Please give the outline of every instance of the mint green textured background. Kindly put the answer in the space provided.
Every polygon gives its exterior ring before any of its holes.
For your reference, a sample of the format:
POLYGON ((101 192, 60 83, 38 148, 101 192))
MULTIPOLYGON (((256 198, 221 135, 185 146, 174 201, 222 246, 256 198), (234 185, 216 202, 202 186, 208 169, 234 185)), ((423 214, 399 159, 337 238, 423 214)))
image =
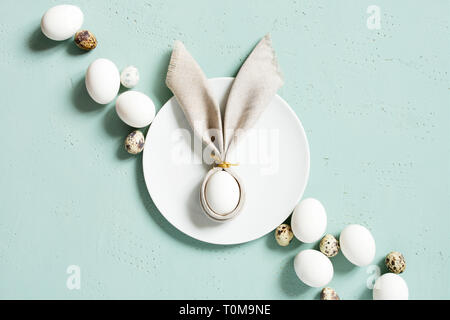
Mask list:
MULTIPOLYGON (((132 130, 119 120, 112 104, 101 106, 91 102, 84 88, 84 73, 90 62, 99 57, 110 58, 121 68, 132 63, 141 71, 141 80, 136 89, 149 95, 159 109, 171 95, 164 82, 171 46, 176 38, 183 41, 209 77, 234 76, 251 49, 265 33, 270 31, 286 83, 279 93, 293 108, 305 127, 311 148, 311 174, 305 195, 321 199, 328 213, 328 232, 336 235, 350 222, 368 226, 377 241, 376 263, 384 273, 383 258, 391 249, 401 251, 407 259, 407 269, 403 276, 410 288, 410 297, 415 299, 450 298, 450 235, 450 58, 449 1, 354 0, 350 1, 206 1, 149 0, 145 1, 71 1, 81 7, 85 15, 84 27, 92 31, 99 40, 99 47, 90 53, 82 53, 71 41, 53 42, 42 36, 39 26, 42 13, 60 1, 2 0, 0 4, 0 125, 0 298, 195 298, 316 299, 320 290, 304 286, 294 275, 293 258, 301 249, 313 247, 294 240, 288 248, 279 247, 271 234, 247 244, 225 247, 206 244, 187 237, 173 227, 159 214, 147 192, 143 179, 141 157, 128 156, 123 149, 123 139, 132 130), (81 269, 81 290, 67 290, 66 267, 77 264, 81 269), (367 7, 374 4, 381 8, 381 30, 370 30, 366 27, 367 7)), ((340 254, 332 259, 336 273, 331 283, 343 299, 370 299, 371 291, 366 288, 369 269, 354 267, 340 254)))

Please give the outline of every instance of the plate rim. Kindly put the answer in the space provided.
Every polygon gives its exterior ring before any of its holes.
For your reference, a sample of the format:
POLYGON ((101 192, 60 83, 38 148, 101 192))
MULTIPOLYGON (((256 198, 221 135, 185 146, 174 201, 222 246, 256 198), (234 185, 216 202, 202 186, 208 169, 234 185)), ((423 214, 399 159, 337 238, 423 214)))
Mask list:
MULTIPOLYGON (((207 241, 196 236, 187 233, 178 227, 178 225, 164 215, 157 203, 153 198, 150 191, 149 183, 147 179, 145 161, 147 152, 146 152, 149 147, 145 146, 142 158, 142 165, 145 184, 149 195, 153 203, 159 212, 166 220, 170 224, 185 235, 189 237, 205 243, 226 246, 242 244, 247 243, 262 238, 272 231, 290 216, 290 214, 280 221, 276 227, 263 234, 249 239, 245 241, 229 241, 225 242, 207 241)), ((306 159, 306 173, 304 182, 301 187, 301 191, 298 196, 296 202, 298 204, 302 198, 309 180, 311 159, 310 158, 310 151, 309 142, 304 127, 296 113, 282 97, 277 94, 275 95, 285 105, 294 118, 301 131, 306 143, 305 145, 306 159)), ((151 124, 150 125, 145 137, 145 143, 152 131, 152 124, 158 117, 160 112, 172 99, 176 99, 173 94, 161 107, 157 112, 151 124)), ((214 77, 212 78, 208 78, 208 81, 213 80, 234 80, 236 77, 214 77)))

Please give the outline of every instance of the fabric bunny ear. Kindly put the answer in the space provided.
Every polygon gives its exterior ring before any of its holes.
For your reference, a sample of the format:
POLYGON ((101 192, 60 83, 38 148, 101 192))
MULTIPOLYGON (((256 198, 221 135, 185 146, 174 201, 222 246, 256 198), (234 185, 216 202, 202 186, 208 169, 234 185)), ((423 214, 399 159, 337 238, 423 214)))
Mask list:
MULTIPOLYGON (((226 221, 235 217, 241 212, 245 202, 246 194, 243 182, 230 167, 238 164, 226 162, 227 153, 245 131, 251 128, 273 98, 276 92, 283 83, 271 44, 270 36, 268 34, 260 41, 244 63, 232 85, 228 99, 224 116, 224 122, 222 122, 220 108, 213 96, 206 77, 198 65, 181 42, 177 41, 174 46, 165 83, 173 92, 194 132, 213 151, 216 164, 206 175, 200 189, 200 203, 205 213, 215 221, 226 221), (234 208, 221 206, 207 198, 209 182, 216 174, 222 177, 220 181, 228 181, 223 186, 231 188, 235 191, 239 190, 239 197, 234 197, 228 199, 234 208), (214 144, 213 135, 217 140, 217 148, 214 144)), ((226 197, 226 191, 223 196, 220 189, 215 188, 215 196, 226 197)))
POLYGON ((244 63, 238 73, 232 85, 225 110, 223 127, 224 133, 224 151, 226 155, 232 146, 236 145, 237 140, 242 138, 246 131, 253 126, 274 97, 277 91, 283 84, 282 76, 277 63, 275 53, 271 43, 271 38, 268 33, 256 46, 244 63))
POLYGON ((184 46, 181 41, 176 41, 173 50, 170 61, 166 78, 166 84, 173 93, 180 105, 191 127, 196 135, 221 158, 223 151, 223 136, 221 116, 219 105, 214 98, 206 77, 200 67, 184 46), (216 141, 218 148, 213 142, 216 141))

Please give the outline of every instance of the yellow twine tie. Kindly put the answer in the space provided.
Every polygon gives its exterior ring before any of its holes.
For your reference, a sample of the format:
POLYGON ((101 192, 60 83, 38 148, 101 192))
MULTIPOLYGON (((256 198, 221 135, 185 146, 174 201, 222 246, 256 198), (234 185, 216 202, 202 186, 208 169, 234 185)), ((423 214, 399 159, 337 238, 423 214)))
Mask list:
POLYGON ((230 168, 232 166, 237 166, 240 164, 236 163, 231 163, 226 161, 222 161, 218 156, 213 153, 210 154, 211 158, 213 159, 217 162, 220 162, 217 165, 217 167, 226 168, 230 168))

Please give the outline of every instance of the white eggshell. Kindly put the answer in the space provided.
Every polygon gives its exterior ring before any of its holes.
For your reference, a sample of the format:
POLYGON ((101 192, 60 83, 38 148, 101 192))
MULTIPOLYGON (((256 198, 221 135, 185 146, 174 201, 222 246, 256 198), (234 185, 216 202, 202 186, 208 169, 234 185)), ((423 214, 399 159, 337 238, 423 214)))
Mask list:
POLYGON ((155 116, 155 107, 153 101, 146 95, 140 92, 136 91, 128 91, 123 93, 117 98, 116 103, 116 111, 121 120, 127 124, 132 127, 139 128, 145 127, 151 123, 155 116))
POLYGON ((396 274, 392 273, 386 273, 379 277, 376 281, 374 285, 373 294, 373 300, 408 300, 409 292, 408 287, 404 279, 400 276, 396 274))
POLYGON ((215 173, 209 178, 205 188, 205 197, 208 204, 211 209, 218 214, 226 214, 232 212, 237 206, 239 202, 240 198, 240 189, 236 179, 227 172, 223 170, 215 173))
POLYGON ((294 210, 291 220, 291 227, 293 232, 297 239, 305 243, 311 243, 320 239, 326 231, 327 221, 327 217, 326 212, 322 204, 318 200, 311 198, 307 198, 300 202, 294 210))
POLYGON ((334 271, 333 266, 329 258, 322 253, 316 250, 308 249, 302 251, 298 253, 294 260, 294 268, 297 275, 300 279, 303 282, 307 285, 313 287, 322 287, 328 284, 332 280, 334 271))
POLYGON ((140 78, 138 69, 134 66, 128 66, 122 70, 120 77, 121 77, 121 82, 123 86, 127 88, 131 88, 135 87, 138 83, 140 78))
POLYGON ((339 239, 341 250, 345 257, 352 263, 358 266, 366 266, 370 264, 373 260, 375 255, 376 249, 375 241, 370 231, 366 228, 360 225, 352 224, 344 228, 340 235, 340 239, 339 239))
POLYGON ((86 87, 89 94, 93 100, 100 104, 106 104, 115 99, 120 87, 120 74, 115 64, 108 59, 100 58, 91 63, 87 70, 85 80, 86 87))
POLYGON ((80 8, 76 6, 72 5, 58 5, 53 7, 46 11, 41 20, 41 29, 44 34, 50 39, 60 41, 68 39, 72 37, 81 27, 83 23, 84 16, 80 8))

